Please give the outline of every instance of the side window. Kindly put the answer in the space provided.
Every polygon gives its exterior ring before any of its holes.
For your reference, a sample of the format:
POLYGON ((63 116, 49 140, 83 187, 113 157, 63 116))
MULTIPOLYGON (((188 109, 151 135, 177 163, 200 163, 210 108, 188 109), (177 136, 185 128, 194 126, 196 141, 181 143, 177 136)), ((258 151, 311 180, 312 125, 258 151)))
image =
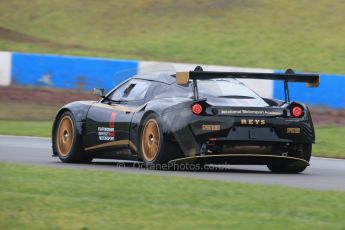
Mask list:
POLYGON ((150 85, 150 82, 142 80, 133 79, 114 91, 113 95, 111 97, 112 100, 124 100, 129 101, 140 100, 144 99, 150 85))
POLYGON ((115 90, 112 94, 110 98, 112 100, 119 100, 121 99, 123 94, 124 94, 124 92, 127 88, 129 86, 129 82, 127 82, 115 90))

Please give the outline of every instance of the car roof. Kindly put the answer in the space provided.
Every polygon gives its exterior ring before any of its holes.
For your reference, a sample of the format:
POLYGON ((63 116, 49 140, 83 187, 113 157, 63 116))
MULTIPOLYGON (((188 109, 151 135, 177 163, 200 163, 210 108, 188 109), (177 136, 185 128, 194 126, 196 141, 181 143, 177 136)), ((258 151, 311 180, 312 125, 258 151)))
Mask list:
POLYGON ((133 79, 141 79, 146 80, 159 82, 168 84, 172 84, 176 82, 175 73, 173 72, 156 72, 152 73, 138 74, 133 77, 133 79))

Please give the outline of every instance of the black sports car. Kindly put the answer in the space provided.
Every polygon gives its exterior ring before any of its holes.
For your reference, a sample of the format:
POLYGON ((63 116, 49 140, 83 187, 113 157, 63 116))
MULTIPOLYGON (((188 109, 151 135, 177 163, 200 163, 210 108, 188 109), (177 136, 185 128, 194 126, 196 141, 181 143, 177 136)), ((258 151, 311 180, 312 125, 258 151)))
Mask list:
POLYGON ((140 160, 146 165, 153 166, 164 164, 255 164, 267 165, 272 172, 300 173, 308 166, 315 137, 314 128, 309 110, 305 104, 289 101, 288 82, 306 82, 308 86, 318 87, 320 77, 315 74, 296 74, 290 69, 284 74, 225 72, 214 72, 204 71, 198 66, 194 71, 171 73, 157 73, 137 75, 127 80, 105 95, 103 89, 94 89, 94 94, 101 96, 101 101, 79 101, 70 103, 62 107, 56 115, 52 133, 53 154, 65 162, 89 162, 94 158, 102 158, 140 160), (262 98, 238 80, 247 78, 280 80, 284 81, 285 101, 262 98))

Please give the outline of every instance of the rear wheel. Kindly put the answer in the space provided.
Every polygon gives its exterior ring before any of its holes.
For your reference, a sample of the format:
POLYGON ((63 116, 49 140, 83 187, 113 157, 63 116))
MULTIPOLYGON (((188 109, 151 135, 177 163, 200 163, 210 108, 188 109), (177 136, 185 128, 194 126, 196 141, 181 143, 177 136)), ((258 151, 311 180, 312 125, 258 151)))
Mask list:
POLYGON ((152 113, 146 117, 143 123, 143 128, 142 126, 140 137, 139 152, 143 161, 146 165, 150 165, 167 164, 170 160, 178 158, 180 155, 180 151, 177 144, 170 141, 166 139, 167 138, 163 135, 162 128, 158 115, 152 113))
MULTIPOLYGON (((272 164, 268 164, 267 166, 270 170, 271 171, 275 173, 298 173, 303 172, 306 168, 308 166, 301 166, 291 165, 287 163, 278 163, 280 164, 274 163, 270 163, 272 164)), ((304 144, 301 153, 293 152, 289 152, 289 156, 300 158, 308 162, 310 161, 312 149, 312 145, 310 144, 304 144)))
POLYGON ((80 136, 77 133, 76 123, 74 118, 71 112, 67 111, 61 115, 55 128, 53 137, 54 139, 53 146, 53 150, 58 156, 62 162, 69 163, 87 163, 92 161, 92 158, 87 155, 82 149, 80 136))

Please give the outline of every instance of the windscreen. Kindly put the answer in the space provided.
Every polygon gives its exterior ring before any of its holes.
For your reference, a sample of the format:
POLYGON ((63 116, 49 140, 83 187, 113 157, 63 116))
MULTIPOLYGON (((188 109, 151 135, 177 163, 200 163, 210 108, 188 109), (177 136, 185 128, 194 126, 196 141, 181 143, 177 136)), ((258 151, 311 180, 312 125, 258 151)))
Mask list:
POLYGON ((261 107, 269 106, 263 99, 250 89, 243 84, 238 81, 234 79, 214 79, 210 80, 198 80, 198 86, 199 98, 207 97, 208 103, 221 106, 238 106, 261 107))

